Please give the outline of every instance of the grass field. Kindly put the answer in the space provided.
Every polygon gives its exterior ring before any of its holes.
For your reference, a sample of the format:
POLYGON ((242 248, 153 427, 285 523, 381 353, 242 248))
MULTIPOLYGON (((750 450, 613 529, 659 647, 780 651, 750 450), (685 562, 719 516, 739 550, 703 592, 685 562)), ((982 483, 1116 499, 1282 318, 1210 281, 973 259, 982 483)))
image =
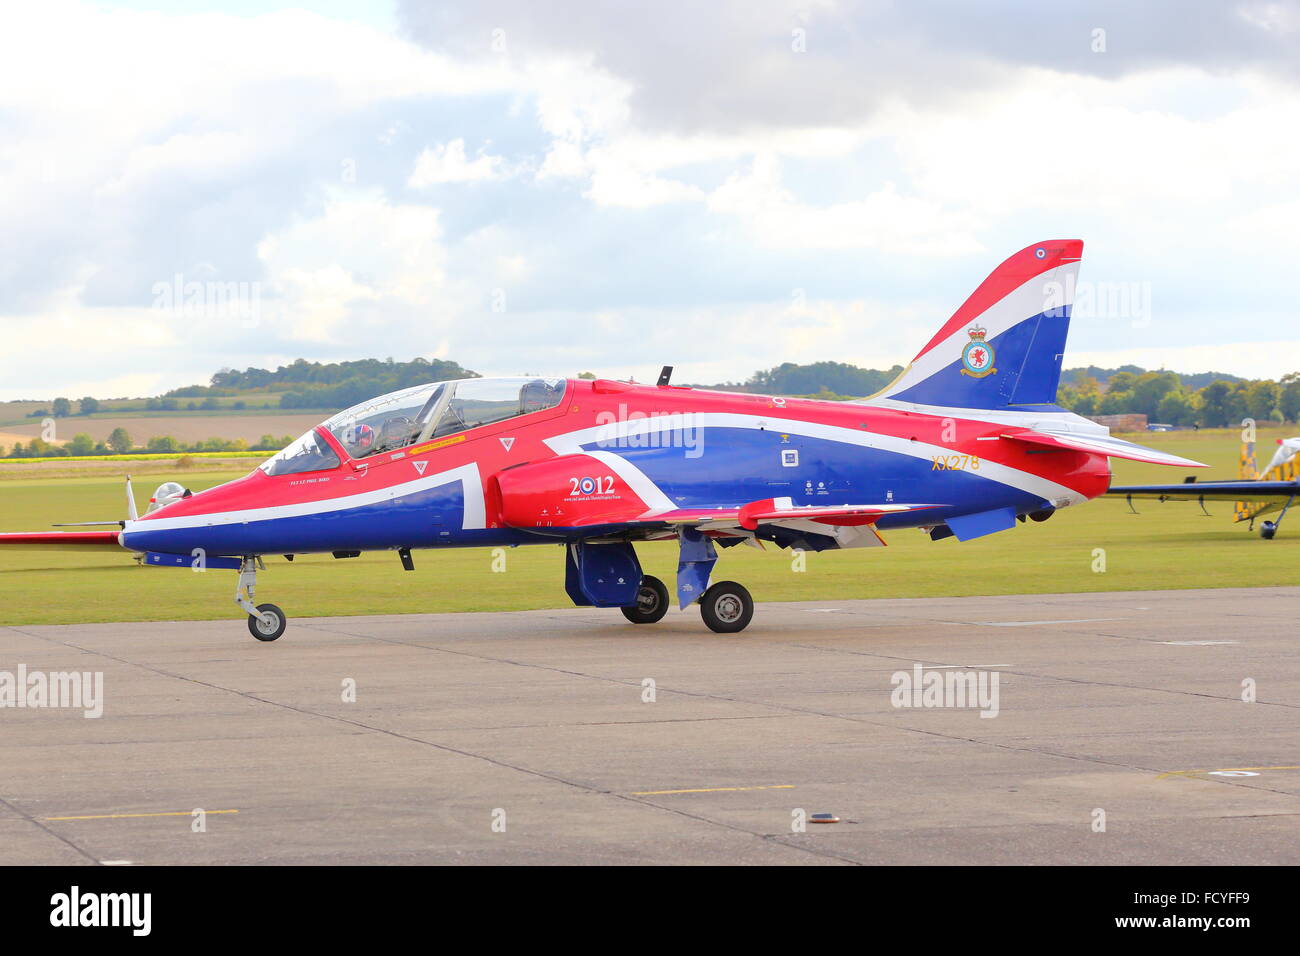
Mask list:
MULTIPOLYGON (((1232 523, 1229 503, 1210 504, 1213 517, 1204 517, 1195 503, 1138 502, 1139 516, 1132 515, 1122 500, 1100 500, 1062 511, 1047 522, 1018 524, 1015 529, 962 544, 952 539, 934 543, 917 530, 887 533, 888 548, 805 555, 806 571, 794 571, 790 552, 739 547, 722 552, 714 577, 744 582, 758 601, 773 601, 1283 585, 1300 583, 1300 514, 1269 542, 1232 523), (1095 549, 1104 549, 1105 572, 1094 571, 1095 549)), ((372 554, 345 560, 314 556, 289 562, 268 557, 268 571, 259 576, 258 600, 280 604, 290 616, 502 610, 569 607, 563 588, 563 553, 558 546, 507 549, 505 573, 492 572, 492 552, 486 549, 415 552, 416 572, 404 573, 394 553, 372 554)), ((9 603, 0 619, 5 624, 66 623, 131 620, 193 620, 243 617, 233 603, 235 573, 139 568, 126 554, 0 553, 0 574, 9 603)), ((104 469, 113 473, 0 481, 0 531, 45 530, 52 522, 116 519, 125 512, 121 474, 141 475, 139 464, 104 469)), ((1125 436, 1211 465, 1199 471, 1201 479, 1236 477, 1240 436, 1233 430, 1125 436)), ((188 487, 199 491, 247 471, 178 472, 162 468, 136 485, 137 499, 144 501, 157 483, 179 474, 188 487)), ((1115 460, 1116 483, 1181 481, 1184 471, 1115 460)), ((670 543, 638 545, 645 569, 672 584, 677 549, 670 543)), ((1260 458, 1271 457, 1274 440, 1295 430, 1273 429, 1259 434, 1260 458)))
MULTIPOLYGON (((205 415, 279 413, 283 391, 255 390, 244 390, 229 396, 210 396, 218 405, 216 409, 189 411, 186 407, 190 402, 200 403, 206 400, 209 396, 174 398, 180 407, 171 411, 149 410, 146 398, 101 399, 97 416, 89 416, 89 420, 99 417, 127 417, 141 415, 205 415), (238 403, 244 404, 242 409, 233 407, 238 403)), ((52 400, 40 401, 0 401, 0 427, 28 423, 32 420, 29 416, 39 411, 52 409, 52 400)), ((79 399, 71 397, 74 412, 79 410, 79 399)), ((71 420, 85 420, 74 415, 71 420)))
MULTIPOLYGON (((215 437, 227 440, 241 439, 252 444, 268 433, 278 438, 288 435, 295 438, 321 422, 329 414, 324 412, 241 412, 219 413, 207 412, 152 413, 135 415, 98 414, 93 416, 57 419, 55 423, 56 442, 63 443, 79 433, 85 433, 98 442, 105 441, 115 428, 124 427, 137 447, 144 447, 152 437, 170 436, 187 445, 215 437)), ((0 444, 7 448, 43 435, 41 420, 31 420, 24 424, 7 425, 0 429, 0 444)))

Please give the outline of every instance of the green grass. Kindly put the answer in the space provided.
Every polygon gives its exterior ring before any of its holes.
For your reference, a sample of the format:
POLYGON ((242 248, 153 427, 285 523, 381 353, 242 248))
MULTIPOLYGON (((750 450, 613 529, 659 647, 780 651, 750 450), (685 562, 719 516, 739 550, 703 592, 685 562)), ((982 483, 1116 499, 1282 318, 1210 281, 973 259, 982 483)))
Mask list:
MULTIPOLYGON (((1104 499, 1061 511, 1048 522, 1018 524, 1015 529, 962 544, 952 539, 933 543, 917 529, 886 533, 890 547, 806 555, 806 571, 794 572, 790 552, 739 547, 723 551, 714 578, 744 582, 759 601, 821 600, 1185 588, 1294 585, 1300 578, 1300 523, 1285 523, 1277 539, 1267 542, 1231 521, 1230 503, 1210 504, 1211 518, 1203 517, 1195 503, 1139 503, 1140 516, 1131 515, 1124 501, 1104 499), (1093 572, 1095 548, 1105 550, 1105 573, 1093 572)), ((506 572, 494 574, 490 549, 415 552, 416 572, 403 572, 395 553, 367 554, 355 559, 267 557, 268 571, 259 576, 258 601, 273 601, 295 616, 562 608, 570 605, 563 591, 563 551, 555 546, 506 549, 506 572)), ((9 600, 2 621, 10 625, 135 620, 194 620, 242 617, 233 604, 234 572, 142 568, 124 555, 0 552, 0 576, 9 600)), ((43 530, 53 522, 115 519, 124 513, 122 478, 94 476, 0 482, 0 530, 43 530)), ((1148 434, 1128 438, 1211 464, 1198 472, 1204 479, 1236 477, 1239 440, 1236 431, 1148 434)), ((1181 481, 1183 470, 1115 461, 1116 483, 1181 481)), ((670 542, 638 545, 645 569, 672 584, 677 551, 670 542)), ((245 472, 192 473, 180 479, 197 491, 245 472)), ((1275 439, 1294 429, 1272 429, 1260 432, 1259 457, 1267 462, 1275 439)), ((137 498, 142 501, 152 492, 154 481, 136 481, 137 498)))
POLYGON ((0 459, 0 463, 17 465, 56 462, 86 462, 107 461, 120 462, 143 461, 175 461, 181 457, 188 457, 196 459, 217 458, 244 458, 265 459, 274 453, 266 450, 254 451, 198 452, 184 452, 99 455, 42 457, 19 459, 0 459))
MULTIPOLYGON (((230 396, 215 396, 217 407, 190 409, 186 407, 190 402, 201 403, 209 397, 203 396, 170 399, 179 403, 179 408, 168 410, 147 408, 147 398, 101 400, 98 412, 88 416, 78 415, 78 399, 72 398, 73 415, 59 420, 62 427, 72 431, 77 422, 97 419, 173 417, 178 418, 208 417, 263 416, 320 412, 323 417, 338 410, 333 408, 284 409, 280 405, 281 396, 292 388, 276 391, 245 390, 230 396), (240 401, 246 406, 241 409, 233 407, 240 401)), ((52 409, 53 400, 42 402, 0 402, 0 427, 39 424, 43 419, 30 417, 35 411, 52 409)))

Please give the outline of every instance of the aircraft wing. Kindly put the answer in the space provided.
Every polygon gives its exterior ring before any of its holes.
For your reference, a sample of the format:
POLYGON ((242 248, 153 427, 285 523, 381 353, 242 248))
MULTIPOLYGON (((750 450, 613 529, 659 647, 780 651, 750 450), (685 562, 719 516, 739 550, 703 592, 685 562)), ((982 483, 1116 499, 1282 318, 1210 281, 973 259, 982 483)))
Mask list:
POLYGON ((663 524, 692 527, 701 532, 748 537, 762 525, 798 534, 812 534, 832 539, 842 548, 885 545, 884 540, 872 526, 884 515, 934 508, 939 505, 893 503, 828 506, 794 506, 789 497, 755 501, 734 509, 699 510, 691 509, 647 513, 628 523, 639 524, 663 524))
POLYGON ((936 505, 910 504, 871 504, 828 506, 794 506, 790 498, 757 500, 739 508, 709 511, 683 510, 642 516, 648 520, 678 524, 718 525, 754 530, 761 524, 778 524, 795 521, 809 521, 832 526, 856 526, 873 524, 884 515, 936 507, 936 505))
POLYGON ((92 550, 123 550, 118 541, 119 531, 105 531, 101 532, 48 532, 26 533, 0 533, 0 549, 31 551, 92 550))
POLYGON ((1081 435, 1061 433, 1049 433, 1025 428, 1007 430, 1001 434, 1001 438, 1033 445, 1043 449, 1053 449, 1083 451, 1147 463, 1191 467, 1207 467, 1202 463, 1108 436, 1081 435))
POLYGON ((1300 482, 1285 481, 1227 480, 1212 482, 1188 482, 1164 485, 1139 485, 1111 487, 1106 493, 1106 497, 1114 497, 1171 501, 1224 500, 1241 501, 1275 501, 1284 502, 1293 496, 1300 495, 1300 482))

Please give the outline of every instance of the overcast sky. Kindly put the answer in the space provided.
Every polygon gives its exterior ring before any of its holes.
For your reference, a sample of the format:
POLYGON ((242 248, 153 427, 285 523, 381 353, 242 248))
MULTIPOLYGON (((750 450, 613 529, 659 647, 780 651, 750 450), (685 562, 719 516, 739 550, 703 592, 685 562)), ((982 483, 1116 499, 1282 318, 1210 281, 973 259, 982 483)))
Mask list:
POLYGON ((653 380, 660 364, 675 364, 677 381, 732 381, 784 361, 842 360, 876 368, 906 362, 997 263, 1036 239, 1085 239, 1082 280, 1098 307, 1074 318, 1066 364, 1127 364, 1274 377, 1300 368, 1300 317, 1289 298, 1297 271, 1293 225, 1300 217, 1300 6, 1275 2, 874 2, 867 0, 558 3, 323 0, 289 9, 253 0, 92 3, 51 1, 10 6, 0 36, 0 399, 140 395, 206 380, 218 367, 371 357, 453 359, 484 374, 597 374, 653 380))

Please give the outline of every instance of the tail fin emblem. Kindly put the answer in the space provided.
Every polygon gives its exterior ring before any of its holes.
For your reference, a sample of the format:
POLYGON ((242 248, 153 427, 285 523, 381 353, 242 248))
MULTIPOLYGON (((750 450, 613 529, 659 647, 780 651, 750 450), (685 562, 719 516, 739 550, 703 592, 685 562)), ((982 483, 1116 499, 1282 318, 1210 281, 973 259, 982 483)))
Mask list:
POLYGON ((967 330, 971 340, 961 351, 962 374, 977 378, 982 378, 997 373, 994 366, 995 350, 986 340, 986 328, 975 326, 967 330))

